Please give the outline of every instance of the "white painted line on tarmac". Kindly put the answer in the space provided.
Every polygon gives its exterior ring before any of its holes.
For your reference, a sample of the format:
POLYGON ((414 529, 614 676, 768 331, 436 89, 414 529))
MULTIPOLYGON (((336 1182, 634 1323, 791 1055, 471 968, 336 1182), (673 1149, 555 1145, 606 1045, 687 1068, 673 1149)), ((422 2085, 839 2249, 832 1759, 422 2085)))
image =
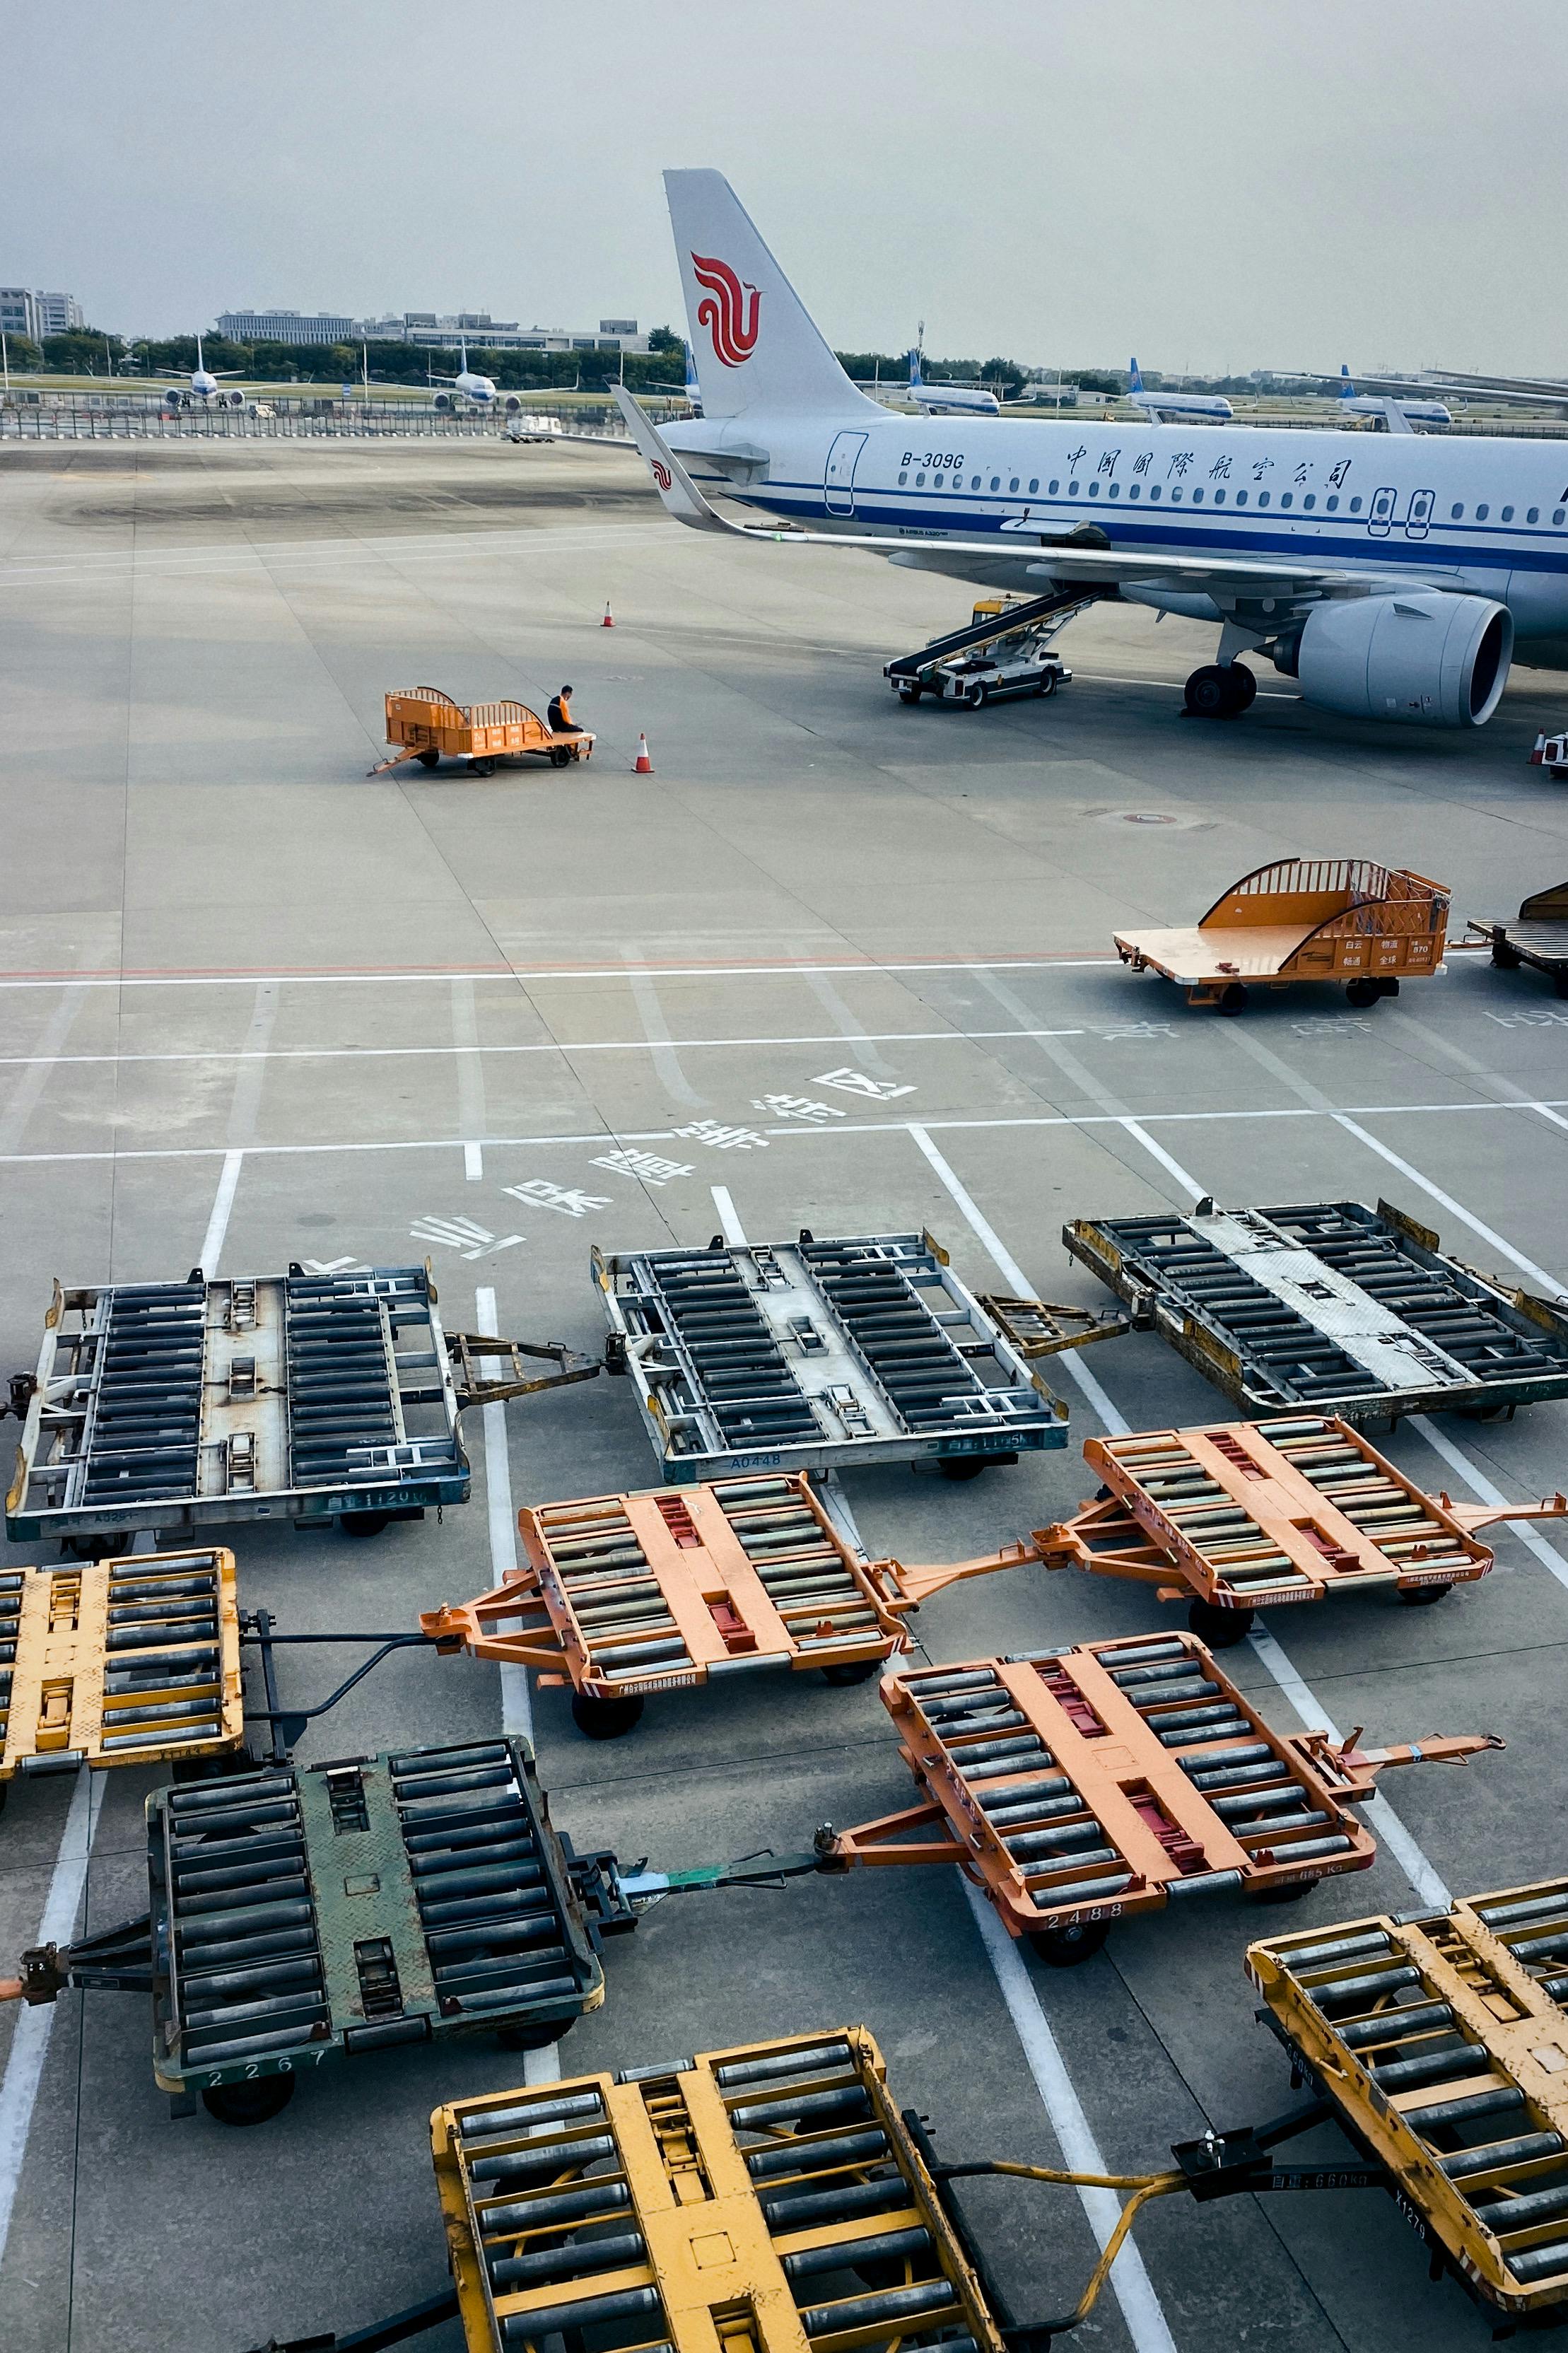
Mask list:
MULTIPOLYGON (((665 1043, 679 1050, 839 1045, 846 1041, 843 1031, 816 1034, 686 1039, 570 1041, 556 1039, 522 1043, 459 1044, 377 1048, 333 1047, 256 1050, 226 1049, 152 1052, 0 1056, 0 1068, 142 1064, 226 1063, 277 1060, 325 1060, 554 1055, 568 1056, 594 1053, 654 1053, 665 1043)), ((863 1044, 926 1042, 991 1041, 1016 1038, 1027 1040, 1084 1035, 1082 1029, 975 1030, 951 1027, 937 1031, 870 1033, 856 1029, 852 1042, 863 1044)))
POLYGON ((796 977, 818 974, 856 976, 894 973, 961 973, 971 970, 1045 972, 1119 967, 1119 957, 1063 955, 981 961, 968 955, 897 962, 863 959, 847 962, 763 964, 750 963, 528 968, 501 964, 469 970, 404 969, 299 970, 272 976, 252 972, 170 973, 34 974, 0 977, 0 989, 110 988, 252 987, 259 984, 301 986, 409 984, 444 987, 454 979, 564 985, 575 982, 626 981, 639 976, 657 979, 796 977))
MULTIPOLYGON (((505 1404, 494 1400, 482 1408, 488 1529, 493 1583, 499 1587, 517 1568, 516 1527, 511 1484, 505 1404)), ((526 1667, 504 1661, 500 1665, 503 1732, 534 1742, 531 1702, 526 1667)), ((476 1290, 476 1324, 479 1335, 494 1337, 500 1334, 495 1288, 485 1285, 476 1290)))
POLYGON ((746 1237, 728 1187, 716 1185, 710 1187, 710 1193, 725 1240, 733 1247, 746 1248, 746 1237))
MULTIPOLYGON (((1563 1285, 1447 1193, 1342 1111, 1331 1113, 1337 1123, 1495 1249, 1551 1295, 1560 1298, 1567 1295, 1563 1285)), ((1500 1109, 1537 1108, 1536 1104, 1499 1105, 1494 1103, 1477 1107, 1496 1113, 1500 1109)))
MULTIPOLYGON (((960 1873, 960 1880, 977 1929, 1068 2170, 1101 2174, 1110 2170, 1103 2158, 1028 1973, 1013 1942, 986 1898, 960 1873)), ((1136 2247, 1130 2237, 1118 2256, 1109 2278, 1138 2353, 1175 2353, 1174 2343, 1156 2291, 1136 2247)), ((1077 2193, 1098 2244, 1103 2250, 1119 2222, 1122 2201, 1113 2190, 1080 2187, 1077 2193)))
MULTIPOLYGON (((0 2086, 0 2259, 4 2256, 33 2117, 58 2003, 21 2006, 0 2086)), ((63 1946, 70 1942, 85 1889, 93 1839, 106 1786, 106 1775, 79 1768, 36 1942, 63 1946)))
MULTIPOLYGON (((1423 1904, 1447 1902, 1447 1893, 1434 1866, 1381 1793, 1360 1810, 1398 1861, 1423 1904)), ((1009 1284, 1022 1296, 1032 1295, 1029 1282, 923 1130, 911 1124, 910 1134, 1009 1284)), ((1320 1724, 1331 1727, 1331 1722, 1273 1636, 1258 1628, 1249 1638, 1255 1653, 1309 1728, 1320 1724)), ((1081 1351, 1067 1351, 1060 1359, 1062 1369, 1078 1386, 1112 1436, 1129 1435, 1130 1426, 1095 1377, 1080 1362, 1081 1351)), ((1161 1151, 1156 1156, 1194 1199, 1202 1197, 1202 1188, 1181 1165, 1161 1151)), ((1129 1119, 1116 1123, 1136 1134, 1139 1123, 1129 1119)))
POLYGON ((224 1152, 223 1165, 216 1193, 197 1262, 208 1281, 215 1277, 225 1240, 245 1155, 243 1150, 228 1149, 224 1152))
POLYGON ((463 1147, 466 1180, 470 1181, 481 1180, 484 1174, 483 1154, 482 1145, 477 1142, 466 1142, 463 1147))
MULTIPOLYGON (((1410 1417, 1410 1424, 1463 1481, 1480 1502, 1501 1506, 1510 1500, 1479 1469, 1427 1416, 1410 1417)), ((1568 1590, 1568 1562, 1537 1529, 1519 1521, 1504 1524, 1564 1588, 1568 1590)))

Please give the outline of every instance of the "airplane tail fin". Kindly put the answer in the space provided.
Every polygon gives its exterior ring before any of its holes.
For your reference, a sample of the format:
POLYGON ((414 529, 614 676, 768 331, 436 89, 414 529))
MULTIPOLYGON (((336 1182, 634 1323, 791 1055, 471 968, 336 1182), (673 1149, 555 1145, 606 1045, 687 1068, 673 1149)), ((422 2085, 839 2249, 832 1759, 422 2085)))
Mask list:
POLYGON ((885 413, 852 385, 721 173, 713 170, 673 170, 664 174, 692 345, 701 354, 705 415, 715 419, 735 417, 753 408, 844 415, 885 413))
POLYGON ((1130 363, 1130 379, 1129 390, 1131 395, 1141 394, 1144 389, 1136 356, 1131 356, 1130 363))
POLYGON ((700 400, 700 388, 691 345, 689 342, 684 345, 685 358, 685 388, 688 398, 694 406, 700 400))
POLYGON ((923 382, 920 363, 920 354, 918 347, 911 347, 909 353, 909 381, 910 390, 923 389, 923 382))
POLYGON ((1355 397, 1355 388, 1348 368, 1348 364, 1342 363, 1340 397, 1347 400, 1355 397))

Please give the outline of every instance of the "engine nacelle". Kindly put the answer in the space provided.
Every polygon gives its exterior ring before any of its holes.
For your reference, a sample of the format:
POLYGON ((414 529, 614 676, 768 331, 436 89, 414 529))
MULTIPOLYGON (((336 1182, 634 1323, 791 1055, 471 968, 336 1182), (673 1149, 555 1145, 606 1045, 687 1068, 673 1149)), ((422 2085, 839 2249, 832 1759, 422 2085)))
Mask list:
POLYGON ((513 394, 508 396, 504 402, 505 412, 510 415, 515 415, 521 412, 522 405, 520 396, 513 394))
POLYGON ((1446 727, 1480 726, 1491 716, 1503 691, 1513 649, 1513 620, 1507 607, 1481 596, 1415 588, 1321 603, 1309 615, 1295 649, 1295 671, 1307 702, 1347 716, 1446 727))
POLYGON ((454 405, 451 396, 444 392, 439 392, 434 395, 433 406, 436 411, 442 413, 450 412, 454 405))

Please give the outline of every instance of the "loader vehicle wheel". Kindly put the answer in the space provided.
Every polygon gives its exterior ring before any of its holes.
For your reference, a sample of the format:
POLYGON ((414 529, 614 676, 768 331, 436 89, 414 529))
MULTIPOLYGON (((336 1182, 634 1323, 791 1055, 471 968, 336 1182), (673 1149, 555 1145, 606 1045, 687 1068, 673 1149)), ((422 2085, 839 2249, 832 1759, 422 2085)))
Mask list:
POLYGON ((1363 1009, 1376 1004, 1382 993, 1380 983, 1371 976, 1362 976, 1346 983, 1345 995, 1348 1003, 1354 1008, 1363 1009))
POLYGON ((294 2094, 296 2077, 291 2073, 279 2073, 248 2082, 236 2083, 205 2089, 201 2095, 203 2105, 216 2120, 231 2126, 243 2127, 264 2123, 280 2113, 294 2094))
POLYGON ((1521 962, 1519 953, 1510 946, 1501 943, 1494 943, 1490 955, 1490 961, 1494 967, 1505 970, 1515 970, 1520 968, 1521 962))
POLYGON ((983 707, 988 699, 988 691, 984 681, 973 681, 961 698, 965 708, 977 710, 983 707))
POLYGON ((645 1709, 642 1696, 603 1698, 589 1694, 574 1693, 570 1705, 574 1722, 586 1736, 598 1740, 616 1738, 629 1733, 640 1719, 645 1709))
POLYGON ((1052 695, 1056 691, 1058 681, 1056 673, 1048 671, 1042 674, 1034 690, 1037 695, 1043 698, 1052 695))
POLYGON ((1249 1890, 1248 1901, 1262 1905, 1276 1905, 1298 1902, 1311 1894, 1319 1883, 1314 1880, 1302 1880, 1249 1890))
POLYGON ((558 769, 563 768, 570 765, 572 754, 568 747, 562 745, 554 745, 551 752, 551 762, 552 766, 558 769))
POLYGON ((825 1665, 821 1670, 825 1681, 831 1686, 839 1687, 857 1685, 868 1680, 881 1670, 883 1661, 878 1660, 844 1662, 825 1665))
POLYGON ((976 1478, 987 1466, 984 1457, 971 1456, 940 1458, 937 1467, 941 1475, 951 1481, 963 1482, 976 1478))
POLYGON ((1088 1922, 1072 1925, 1046 1927, 1026 1933, 1027 1941, 1037 1957, 1050 1967, 1062 1968, 1075 1966, 1090 1957, 1102 1947, 1109 1933, 1109 1922, 1088 1922))
POLYGON ((419 751, 416 755, 420 765, 428 769, 434 769, 439 765, 439 752, 432 747, 419 751))
POLYGON ((923 689, 919 682, 900 682, 898 688, 899 698, 903 703, 910 705, 917 704, 922 696, 923 689))
POLYGON ((546 2021, 534 2024, 501 2028, 496 2031, 496 2041, 502 2049, 514 2052, 531 2052, 552 2046, 564 2037, 575 2021, 570 2019, 565 2021, 546 2021))
POLYGON ((1435 1583, 1430 1585, 1399 1589, 1396 1598, 1402 1605, 1418 1607, 1430 1606, 1448 1597, 1454 1589, 1453 1583, 1435 1583))
POLYGON ((1241 1013, 1245 1008, 1248 1000, 1248 995, 1245 985, 1239 982, 1230 982, 1222 991, 1216 1002, 1218 1010, 1224 1015, 1233 1017, 1241 1013))
POLYGON ((1246 1638, 1251 1629, 1254 1613, 1249 1609, 1238 1608, 1221 1608, 1197 1597, 1189 1605, 1188 1629, 1211 1649, 1222 1649, 1235 1646, 1246 1638))
POLYGON ((390 1513, 369 1510, 344 1512, 339 1515, 339 1525, 342 1534, 351 1537, 363 1539, 379 1535, 390 1523, 390 1513))

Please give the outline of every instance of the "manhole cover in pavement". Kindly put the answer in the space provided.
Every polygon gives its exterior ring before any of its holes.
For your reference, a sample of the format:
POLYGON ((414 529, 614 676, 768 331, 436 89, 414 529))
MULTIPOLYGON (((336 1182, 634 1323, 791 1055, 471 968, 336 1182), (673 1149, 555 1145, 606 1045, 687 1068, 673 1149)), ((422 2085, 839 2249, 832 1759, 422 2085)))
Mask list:
POLYGON ((1210 821, 1198 815, 1176 811, 1154 811, 1121 808, 1088 809, 1083 813, 1102 824, 1125 824, 1189 830, 1205 828, 1210 821))

